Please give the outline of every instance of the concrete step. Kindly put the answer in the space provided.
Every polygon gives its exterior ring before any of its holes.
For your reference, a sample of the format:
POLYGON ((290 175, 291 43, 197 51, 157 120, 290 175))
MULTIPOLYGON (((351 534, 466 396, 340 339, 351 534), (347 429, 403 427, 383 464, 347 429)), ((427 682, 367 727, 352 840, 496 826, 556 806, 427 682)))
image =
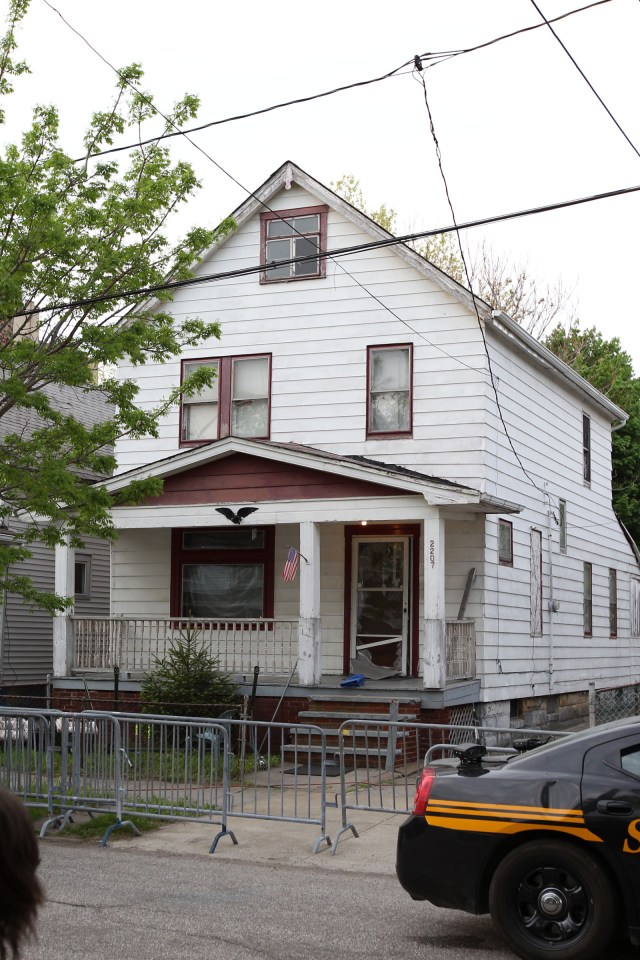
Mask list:
MULTIPOLYGON (((299 711, 299 718, 303 718, 308 720, 321 719, 347 721, 351 720, 355 721, 362 720, 383 723, 389 723, 389 716, 384 714, 356 711, 343 712, 341 711, 319 711, 312 710, 308 711, 299 711)), ((418 719, 417 714, 403 714, 399 715, 396 722, 412 722, 418 719)))
MULTIPOLYGON (((389 732, 387 729, 373 730, 368 730, 358 727, 348 730, 346 734, 343 731, 342 736, 346 736, 350 739, 357 738, 366 738, 372 741, 376 738, 388 738, 389 732)), ((322 727, 327 739, 332 738, 337 740, 341 734, 339 727, 322 727)), ((414 732, 411 730, 397 729, 395 735, 399 738, 406 737, 414 732)), ((319 736, 312 728, 310 735, 311 738, 319 736)))
POLYGON ((359 694, 355 691, 342 694, 322 695, 317 694, 308 696, 309 702, 340 702, 358 704, 359 699, 371 704, 378 703, 389 705, 393 702, 403 705, 411 705, 420 703, 420 698, 416 697, 411 697, 391 698, 387 696, 375 696, 371 694, 363 688, 359 688, 363 692, 359 694))

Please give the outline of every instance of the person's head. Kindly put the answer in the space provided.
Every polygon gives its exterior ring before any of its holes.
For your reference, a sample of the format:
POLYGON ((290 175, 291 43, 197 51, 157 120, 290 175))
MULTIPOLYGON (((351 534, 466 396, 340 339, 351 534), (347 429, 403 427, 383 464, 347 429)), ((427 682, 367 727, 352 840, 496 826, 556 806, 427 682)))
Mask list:
POLYGON ((14 795, 0 788, 0 960, 18 957, 21 944, 26 937, 33 932, 37 910, 43 899, 43 892, 36 873, 40 858, 33 824, 24 806, 14 795))

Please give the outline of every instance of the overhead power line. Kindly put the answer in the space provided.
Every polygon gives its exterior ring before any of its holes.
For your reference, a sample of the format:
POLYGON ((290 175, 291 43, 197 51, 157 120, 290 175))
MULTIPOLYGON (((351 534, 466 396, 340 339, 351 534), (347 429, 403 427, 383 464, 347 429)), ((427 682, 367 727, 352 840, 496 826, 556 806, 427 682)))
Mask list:
POLYGON ((486 336, 482 324, 477 299, 473 292, 472 280, 460 234, 460 228, 456 221, 456 217, 443 162, 440 145, 436 134, 432 112, 429 103, 422 64, 416 60, 416 71, 424 92, 424 101, 428 117, 429 127, 434 144, 437 161, 444 187, 446 197, 453 221, 460 254, 468 287, 472 295, 472 301, 486 357, 490 383, 494 393, 496 407, 506 438, 520 468, 532 486, 544 495, 544 491, 540 488, 526 468, 516 448, 509 432, 503 412, 493 371, 493 367, 486 336))
POLYGON ((610 118, 639 158, 640 156, 640 151, 623 128, 580 66, 557 33, 551 25, 553 21, 548 20, 542 12, 535 0, 530 1, 551 32, 593 93, 610 118))
MULTIPOLYGON (((199 125, 161 134, 143 140, 86 154, 75 159, 74 163, 83 163, 90 159, 125 151, 187 134, 198 132, 214 127, 262 115, 288 107, 310 102, 354 89, 369 86, 402 74, 403 70, 414 63, 413 58, 381 75, 338 86, 322 92, 292 99, 242 113, 204 123, 199 125)), ((452 58, 477 51, 524 33, 539 29, 547 24, 542 23, 519 29, 474 46, 451 51, 427 52, 419 55, 422 61, 433 61, 432 66, 452 58)), ((43 1, 112 71, 116 69, 104 57, 48 0, 43 1)), ((594 2, 567 12, 546 22, 553 23, 611 1, 610 0, 596 0, 594 2)))
MULTIPOLYGON (((366 251, 390 247, 442 234, 474 228, 554 211, 588 203, 640 192, 640 184, 569 200, 545 205, 435 228, 336 249, 329 251, 318 251, 306 256, 277 261, 279 265, 294 264, 325 258, 332 259, 366 251)), ((180 280, 168 281, 146 287, 119 291, 108 294, 19 311, 11 316, 28 316, 46 311, 53 313, 99 303, 130 299, 143 299, 158 292, 255 274, 266 270, 266 264, 258 264, 253 266, 180 280)))

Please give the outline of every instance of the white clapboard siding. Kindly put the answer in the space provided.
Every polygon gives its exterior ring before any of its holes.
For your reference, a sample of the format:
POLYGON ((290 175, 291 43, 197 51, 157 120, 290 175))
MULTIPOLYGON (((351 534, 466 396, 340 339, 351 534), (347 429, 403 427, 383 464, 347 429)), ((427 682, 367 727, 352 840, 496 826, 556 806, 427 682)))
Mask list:
POLYGON ((488 403, 493 430, 487 430, 487 484, 496 494, 527 505, 521 515, 510 517, 514 531, 514 564, 512 568, 497 564, 497 519, 487 519, 486 584, 484 619, 479 634, 486 700, 544 693, 551 675, 554 692, 585 688, 591 679, 600 686, 617 685, 638 678, 638 643, 630 640, 629 579, 638 569, 628 544, 611 509, 610 425, 603 413, 576 390, 524 360, 513 347, 489 332, 489 347, 503 415, 522 466, 517 461, 495 412, 495 401, 489 394, 488 403), (532 638, 529 631, 530 527, 542 531, 543 580, 543 635, 532 638), (583 636, 583 561, 593 564, 593 636, 583 636), (592 478, 590 486, 582 481, 582 413, 591 416, 592 478), (615 568, 618 576, 618 637, 609 637, 609 568, 615 568), (568 553, 560 553, 558 526, 549 515, 549 500, 557 517, 559 497, 567 501, 568 553), (549 540, 552 549, 553 597, 559 604, 551 626, 549 540))
MULTIPOLYGON (((177 318, 196 315, 221 323, 222 339, 185 352, 185 357, 205 357, 267 352, 272 353, 271 438, 275 441, 296 441, 345 454, 357 453, 409 466, 413 464, 431 474, 472 484, 483 477, 481 431, 485 358, 475 319, 449 294, 399 258, 393 250, 365 251, 346 259, 343 265, 328 261, 326 278, 261 287, 257 275, 177 290, 171 309, 177 318), (389 441, 366 440, 366 365, 368 345, 414 343, 414 438, 389 441), (399 320, 377 302, 362 285, 400 316, 399 320)), ((125 439, 117 446, 120 471, 178 452, 178 408, 170 411, 161 423, 158 438, 151 442, 125 439)), ((243 267, 259 261, 259 217, 248 222, 197 270, 200 275, 243 267)), ((139 401, 146 406, 156 405, 180 379, 179 363, 120 369, 120 376, 135 378, 140 387, 139 401)), ((369 242, 370 237, 333 210, 328 217, 328 248, 369 242)), ((296 186, 270 201, 274 209, 315 204, 316 199, 296 186)))
MULTIPOLYGON (((498 564, 498 516, 446 519, 446 615, 456 617, 469 569, 478 569, 465 614, 475 620, 481 699, 488 702, 585 688, 589 679, 605 686, 640 678, 640 639, 630 637, 630 581, 640 571, 611 509, 611 426, 604 409, 489 320, 484 328, 492 377, 477 316, 443 285, 427 278, 392 248, 364 251, 327 264, 326 277, 291 283, 261 285, 256 274, 176 290, 171 310, 177 321, 194 316, 220 323, 221 337, 184 352, 187 359, 268 353, 272 355, 271 439, 280 442, 296 441, 343 455, 357 454, 463 483, 522 506, 521 512, 508 517, 513 524, 514 566, 498 564), (413 343, 413 436, 382 440, 366 439, 366 365, 368 345, 413 343), (542 636, 530 637, 530 529, 542 532, 542 636), (593 637, 583 637, 583 561, 593 563, 593 637), (582 412, 592 417, 592 484, 582 481, 582 412), (609 637, 608 568, 618 573, 618 637, 609 637), (559 497, 567 501, 568 550, 561 555, 554 518, 559 497), (556 614, 549 611, 552 569, 556 614)), ((167 614, 170 575, 168 530, 125 530, 114 548, 113 605, 127 612, 157 616, 167 614)), ((342 520, 329 505, 321 530, 323 671, 339 673, 342 668, 344 617, 344 545, 342 520)), ((259 217, 257 213, 196 269, 200 276, 257 265, 259 258, 259 217)), ((178 452, 178 407, 164 415, 157 439, 121 440, 117 449, 119 471, 149 463, 178 452)), ((151 409, 179 382, 180 363, 120 366, 119 376, 137 381, 141 406, 151 409)), ((332 249, 368 242, 372 237, 338 209, 328 214, 328 248, 332 249)), ((283 583, 276 568, 275 616, 297 617, 298 585, 283 583)), ((279 210, 317 204, 317 198, 295 183, 269 200, 269 207, 279 210)), ((297 525, 277 527, 276 556, 297 542, 297 525)), ((180 513, 158 509, 154 521, 161 526, 180 513)))

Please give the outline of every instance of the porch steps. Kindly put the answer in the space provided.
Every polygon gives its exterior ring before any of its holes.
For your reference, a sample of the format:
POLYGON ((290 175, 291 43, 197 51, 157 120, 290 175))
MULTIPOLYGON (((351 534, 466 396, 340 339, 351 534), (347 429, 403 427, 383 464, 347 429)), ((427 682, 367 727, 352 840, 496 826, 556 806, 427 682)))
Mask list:
MULTIPOLYGON (((381 696, 356 696, 345 694, 312 695, 309 699, 311 709, 299 713, 298 722, 303 724, 306 720, 311 726, 321 727, 325 733, 328 758, 336 760, 339 755, 340 727, 347 721, 355 721, 356 725, 350 730, 343 744, 345 759, 350 766, 384 767, 387 763, 389 729, 387 725, 392 715, 399 722, 410 722, 420 720, 420 701, 412 698, 392 698, 381 696), (381 725, 372 728, 358 726, 357 721, 376 721, 381 725)), ((294 753, 296 763, 303 762, 305 756, 310 767, 313 763, 313 755, 321 752, 320 736, 311 734, 307 745, 284 745, 284 751, 294 753)), ((416 751, 411 742, 416 740, 411 731, 397 730, 394 754, 396 764, 406 762, 408 755, 416 751)))

